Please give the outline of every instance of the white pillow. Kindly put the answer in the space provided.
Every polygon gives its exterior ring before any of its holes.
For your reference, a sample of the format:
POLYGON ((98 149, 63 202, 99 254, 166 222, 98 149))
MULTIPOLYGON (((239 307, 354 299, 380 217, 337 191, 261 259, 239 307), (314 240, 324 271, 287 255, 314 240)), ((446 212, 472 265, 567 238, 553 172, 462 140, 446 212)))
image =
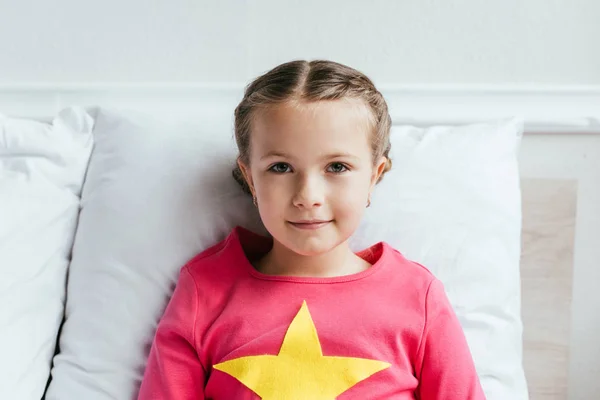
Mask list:
POLYGON ((193 125, 176 124, 149 118, 137 113, 122 114, 102 109, 97 114, 94 130, 95 143, 82 196, 82 207, 69 275, 66 316, 59 343, 61 352, 54 359, 51 381, 46 400, 65 400, 134 399, 136 395, 156 326, 184 263, 205 248, 225 238, 233 226, 240 225, 265 233, 250 198, 241 191, 231 174, 236 154, 231 121, 221 120, 193 125))
MULTIPOLYGON (((95 145, 82 198, 82 209, 69 278, 66 320, 60 340, 61 353, 56 358, 47 400, 68 400, 133 399, 136 395, 155 328, 176 282, 180 268, 191 257, 225 237, 234 225, 265 233, 249 196, 243 193, 231 176, 236 154, 231 120, 219 120, 196 126, 162 122, 140 114, 122 113, 99 109, 94 129, 95 145)), ((411 200, 423 198, 436 188, 435 194, 457 202, 458 190, 466 186, 476 189, 466 200, 478 205, 480 212, 506 213, 512 222, 501 226, 488 226, 491 246, 479 250, 499 255, 506 271, 500 293, 492 299, 512 299, 519 282, 513 276, 519 265, 512 262, 512 247, 504 254, 492 248, 511 234, 510 242, 518 241, 520 224, 513 212, 520 202, 517 197, 503 209, 501 203, 486 201, 503 195, 505 189, 518 196, 518 180, 510 178, 516 171, 515 151, 518 144, 519 124, 506 123, 448 130, 452 133, 469 135, 453 144, 452 140, 412 138, 409 132, 393 132, 397 174, 386 176, 374 197, 367 219, 353 240, 353 245, 363 247, 383 238, 401 248, 406 247, 415 256, 428 255, 457 304, 462 323, 469 323, 473 308, 489 315, 486 320, 496 318, 497 307, 483 309, 464 303, 452 285, 461 290, 471 281, 487 273, 482 267, 475 272, 455 259, 442 258, 470 251, 459 238, 473 234, 463 222, 448 215, 449 203, 444 208, 432 209, 411 200), (476 169, 440 165, 437 172, 430 163, 405 163, 399 161, 426 151, 440 156, 444 163, 465 163, 476 169), (435 228, 436 216, 440 230, 434 241, 399 243, 398 238, 404 232, 413 231, 421 237, 435 228), (509 176, 505 185, 490 184, 484 171, 493 171, 506 167, 509 176), (417 175, 429 181, 420 183, 416 176, 407 177, 402 173, 411 164, 417 175), (401 182, 410 182, 418 193, 399 190, 401 182), (394 213, 402 198, 407 207, 401 215, 394 213), (430 247, 445 237, 446 241, 437 253, 430 247), (490 190, 483 199, 478 198, 480 190, 490 190), (373 218, 379 218, 380 224, 368 225, 373 218), (447 179, 456 185, 442 185, 447 179), (430 143, 435 148, 429 149, 422 143, 430 143)), ((505 377, 495 370, 487 349, 479 355, 478 337, 469 334, 476 358, 483 372, 505 377)), ((503 396, 517 386, 508 386, 501 397, 488 397, 493 400, 520 399, 519 395, 503 396)), ((517 314, 516 319, 507 324, 507 329, 521 330, 517 314)), ((522 369, 518 358, 510 366, 518 376, 522 369)), ((487 341, 488 328, 484 327, 480 337, 487 341)), ((478 298, 479 288, 474 287, 472 298, 478 298)), ((496 278, 499 274, 495 264, 490 264, 496 278)), ((520 341, 511 344, 520 349, 520 341)))
POLYGON ((92 119, 81 109, 70 109, 61 113, 49 124, 29 120, 0 117, 0 395, 0 399, 38 400, 42 397, 48 380, 58 332, 63 316, 67 268, 79 210, 79 196, 92 146, 92 119))
POLYGON ((523 131, 523 120, 511 119, 464 126, 419 128, 407 126, 392 127, 392 150, 393 168, 377 187, 366 216, 351 242, 353 248, 360 249, 373 242, 385 240, 409 258, 424 265, 444 283, 446 291, 464 330, 487 400, 521 400, 529 398, 522 362, 522 331, 520 289, 520 267, 521 199, 517 155, 523 131))

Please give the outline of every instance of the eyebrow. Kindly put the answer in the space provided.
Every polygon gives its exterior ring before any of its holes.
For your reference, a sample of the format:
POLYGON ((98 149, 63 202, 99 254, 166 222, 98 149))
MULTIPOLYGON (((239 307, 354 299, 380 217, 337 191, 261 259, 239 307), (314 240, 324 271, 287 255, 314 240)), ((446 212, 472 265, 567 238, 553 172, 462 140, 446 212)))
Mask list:
POLYGON ((260 158, 262 159, 261 160, 268 158, 274 157, 289 158, 294 158, 292 157, 287 155, 287 154, 275 151, 270 151, 260 158))
MULTIPOLYGON (((337 152, 338 153, 333 153, 323 156, 322 159, 348 158, 351 158, 357 160, 360 158, 349 153, 337 152)), ((294 157, 290 155, 281 152, 275 151, 270 151, 261 157, 261 161, 267 158, 275 157, 279 157, 283 158, 294 159, 294 157)))
POLYGON ((360 158, 350 153, 338 152, 338 153, 334 153, 324 156, 323 159, 327 159, 344 158, 350 158, 356 160, 357 160, 360 158))

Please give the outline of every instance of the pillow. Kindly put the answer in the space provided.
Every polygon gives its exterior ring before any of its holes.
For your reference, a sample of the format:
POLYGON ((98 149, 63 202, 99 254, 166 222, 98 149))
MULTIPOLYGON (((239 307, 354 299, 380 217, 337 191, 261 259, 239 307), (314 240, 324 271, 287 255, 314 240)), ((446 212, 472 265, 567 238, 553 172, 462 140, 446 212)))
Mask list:
POLYGON ((151 118, 132 112, 124 114, 106 109, 89 109, 96 115, 94 133, 95 144, 82 194, 82 210, 70 268, 65 321, 59 342, 60 352, 54 359, 51 382, 46 396, 46 400, 67 400, 132 399, 136 397, 156 325, 173 290, 182 266, 198 252, 225 238, 233 226, 242 225, 255 231, 265 233, 250 198, 243 193, 231 176, 236 154, 231 121, 224 119, 198 124, 180 124, 151 118))
MULTIPOLYGON (((95 146, 82 196, 82 208, 69 277, 66 319, 60 341, 61 353, 54 358, 53 378, 46 399, 51 400, 70 400, 131 399, 136 397, 156 325, 172 292, 183 264, 196 254, 223 239, 236 224, 266 234, 251 200, 230 176, 237 152, 232 134, 232 120, 218 118, 193 125, 163 121, 137 113, 95 109, 95 146)), ((491 330, 486 324, 497 317, 497 300, 512 300, 520 281, 512 279, 519 266, 512 258, 514 248, 502 249, 506 236, 510 235, 507 245, 519 240, 518 199, 515 153, 518 143, 519 124, 514 121, 495 124, 433 130, 434 135, 414 129, 394 130, 394 140, 397 174, 386 176, 376 192, 366 220, 352 240, 353 247, 365 247, 381 239, 408 250, 414 257, 427 256, 437 269, 454 299, 462 322, 474 325, 469 337, 480 371, 502 381, 502 400, 524 398, 511 391, 517 383, 505 381, 504 370, 496 371, 488 349, 481 349, 478 341, 488 341, 491 330), (462 211, 461 195, 467 196, 465 201, 478 205, 480 213, 498 213, 497 218, 481 219, 486 224, 510 218, 504 225, 486 225, 489 242, 478 241, 482 249, 465 249, 465 238, 476 242, 470 235, 484 232, 475 220, 466 222, 446 210, 459 203, 462 211), (468 299, 459 296, 469 282, 489 284, 484 267, 507 282, 492 300, 495 307, 487 309, 479 291, 492 291, 496 288, 467 287, 473 292, 468 299), (462 264, 473 261, 476 250, 500 256, 476 270, 462 264), (432 193, 450 201, 441 208, 429 208, 417 201, 432 193), (490 183, 490 173, 506 168, 504 185, 490 183), (440 165, 433 160, 418 162, 420 154, 439 158, 440 165), (405 238, 406 244, 399 241, 402 234, 413 231, 419 236, 405 238), (400 185, 410 185, 418 193, 399 190, 400 185), (393 213, 402 206, 397 201, 403 201, 407 208, 400 214, 393 213), (449 136, 468 135, 454 143, 449 136), (435 238, 428 236, 437 226, 440 230, 435 238), (505 206, 497 197, 513 199, 505 206), (477 297, 478 303, 465 305, 465 301, 477 297), (445 238, 444 247, 431 248, 445 238), (455 161, 462 166, 450 167, 455 161)), ((518 312, 506 326, 514 340, 520 328, 518 312)), ((519 358, 508 366, 517 376, 522 369, 519 358)), ((520 341, 509 344, 520 348, 520 341)))
POLYGON ((464 330, 487 400, 528 399, 528 393, 522 361, 522 332, 520 288, 521 199, 517 155, 523 131, 523 120, 509 119, 494 122, 461 126, 420 128, 408 126, 393 126, 391 135, 393 168, 385 176, 374 192, 371 206, 351 242, 352 248, 359 249, 370 243, 385 240, 409 258, 424 265, 444 283, 445 289, 464 330))
POLYGON ((0 117, 0 387, 0 399, 38 400, 42 397, 48 380, 58 332, 63 316, 67 270, 79 209, 79 197, 92 146, 92 118, 80 109, 70 109, 62 112, 49 124, 29 120, 0 117))

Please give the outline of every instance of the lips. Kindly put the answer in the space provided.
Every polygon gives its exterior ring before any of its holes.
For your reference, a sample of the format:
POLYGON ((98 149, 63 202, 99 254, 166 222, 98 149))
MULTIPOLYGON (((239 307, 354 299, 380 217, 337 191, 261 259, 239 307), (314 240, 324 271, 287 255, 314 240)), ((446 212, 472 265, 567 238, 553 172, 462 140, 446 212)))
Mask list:
POLYGON ((325 226, 331 222, 332 221, 326 220, 303 220, 299 221, 289 221, 289 224, 295 227, 295 228, 307 230, 313 230, 318 229, 325 226))

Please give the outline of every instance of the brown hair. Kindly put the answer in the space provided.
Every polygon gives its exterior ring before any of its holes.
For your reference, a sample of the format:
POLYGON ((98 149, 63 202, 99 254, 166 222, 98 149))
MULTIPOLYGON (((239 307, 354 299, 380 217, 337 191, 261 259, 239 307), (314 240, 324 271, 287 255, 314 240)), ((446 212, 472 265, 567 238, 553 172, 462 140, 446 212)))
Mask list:
MULTIPOLYGON (((372 130, 372 149, 374 163, 383 155, 389 159, 379 180, 391 169, 392 162, 389 158, 391 118, 385 100, 373 83, 366 75, 352 68, 336 62, 324 60, 295 60, 277 66, 254 80, 246 87, 243 98, 235 110, 235 137, 239 152, 239 158, 244 164, 249 165, 250 139, 252 120, 257 110, 286 102, 298 101, 311 102, 344 99, 358 99, 364 101, 369 110, 369 125, 372 130)), ((240 168, 236 165, 232 175, 246 192, 251 192, 240 168)))

